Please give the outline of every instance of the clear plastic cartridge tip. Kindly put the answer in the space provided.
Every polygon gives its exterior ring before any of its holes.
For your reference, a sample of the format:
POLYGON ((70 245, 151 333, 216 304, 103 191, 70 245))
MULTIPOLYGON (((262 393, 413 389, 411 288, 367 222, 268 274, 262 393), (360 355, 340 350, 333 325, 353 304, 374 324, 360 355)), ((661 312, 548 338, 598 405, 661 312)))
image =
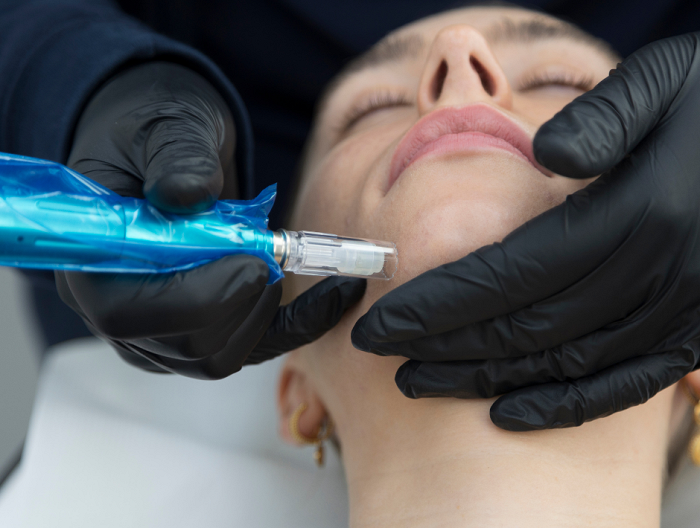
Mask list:
POLYGON ((301 231, 291 231, 281 230, 274 233, 274 255, 283 270, 298 274, 325 276, 340 275, 389 280, 394 276, 398 265, 398 255, 395 244, 386 242, 365 239, 342 237, 330 234, 301 231))

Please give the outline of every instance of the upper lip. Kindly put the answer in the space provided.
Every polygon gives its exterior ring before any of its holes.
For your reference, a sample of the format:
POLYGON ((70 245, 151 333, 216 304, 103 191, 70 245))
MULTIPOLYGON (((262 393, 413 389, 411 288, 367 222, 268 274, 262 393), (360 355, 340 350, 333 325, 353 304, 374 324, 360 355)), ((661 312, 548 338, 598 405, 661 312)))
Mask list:
POLYGON ((395 181, 424 146, 447 134, 458 134, 464 132, 480 132, 502 139, 515 147, 535 167, 546 175, 552 174, 537 163, 534 157, 531 138, 524 130, 510 119, 487 104, 480 103, 459 108, 449 107, 433 111, 417 122, 408 132, 397 146, 392 159, 390 169, 388 187, 392 186, 395 181))

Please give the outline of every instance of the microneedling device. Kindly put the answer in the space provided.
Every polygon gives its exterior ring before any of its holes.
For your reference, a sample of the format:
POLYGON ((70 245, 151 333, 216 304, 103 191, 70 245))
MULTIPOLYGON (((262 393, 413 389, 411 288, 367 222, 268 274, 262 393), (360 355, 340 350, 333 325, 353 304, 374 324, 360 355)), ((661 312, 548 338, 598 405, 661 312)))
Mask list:
POLYGON ((270 270, 269 284, 283 278, 283 271, 318 276, 343 275, 387 280, 393 277, 398 265, 398 254, 393 243, 310 232, 267 229, 268 216, 276 194, 275 186, 269 187, 253 200, 220 200, 205 212, 189 215, 165 214, 145 200, 123 197, 58 163, 0 153, 0 266, 97 272, 154 273, 186 270, 229 255, 248 254, 264 259, 270 270))

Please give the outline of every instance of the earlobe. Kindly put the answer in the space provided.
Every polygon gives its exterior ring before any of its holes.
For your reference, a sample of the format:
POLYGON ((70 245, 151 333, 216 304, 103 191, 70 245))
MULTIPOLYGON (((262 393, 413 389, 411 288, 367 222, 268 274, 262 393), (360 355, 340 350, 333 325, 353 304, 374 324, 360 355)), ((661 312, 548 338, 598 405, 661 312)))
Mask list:
MULTIPOLYGON (((693 418, 697 427, 700 427, 700 371, 695 370, 686 376, 683 381, 686 387, 689 398, 693 407, 693 418)), ((695 434, 690 442, 689 451, 691 459, 695 465, 700 466, 700 434, 695 434)))
POLYGON ((686 383, 688 388, 691 392, 696 398, 700 398, 700 370, 696 370, 686 375, 684 379, 684 383, 686 383))
POLYGON ((288 443, 297 445, 290 432, 290 422, 295 412, 303 405, 308 406, 298 418, 298 428, 300 433, 308 438, 312 438, 316 436, 327 413, 322 401, 316 392, 307 375, 290 356, 286 362, 280 375, 278 386, 278 414, 279 418, 278 427, 279 435, 288 443))

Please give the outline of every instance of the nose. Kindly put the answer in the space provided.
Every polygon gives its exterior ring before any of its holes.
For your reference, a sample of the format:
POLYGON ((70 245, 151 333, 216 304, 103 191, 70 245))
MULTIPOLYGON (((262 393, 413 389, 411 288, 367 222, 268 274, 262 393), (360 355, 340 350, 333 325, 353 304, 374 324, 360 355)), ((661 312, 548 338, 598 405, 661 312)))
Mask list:
POLYGON ((485 102, 510 109, 512 105, 512 92, 506 76, 492 53, 484 37, 474 27, 459 24, 447 27, 441 30, 434 39, 420 82, 417 101, 420 115, 424 115, 438 107, 449 106, 457 106, 478 102, 485 102))

